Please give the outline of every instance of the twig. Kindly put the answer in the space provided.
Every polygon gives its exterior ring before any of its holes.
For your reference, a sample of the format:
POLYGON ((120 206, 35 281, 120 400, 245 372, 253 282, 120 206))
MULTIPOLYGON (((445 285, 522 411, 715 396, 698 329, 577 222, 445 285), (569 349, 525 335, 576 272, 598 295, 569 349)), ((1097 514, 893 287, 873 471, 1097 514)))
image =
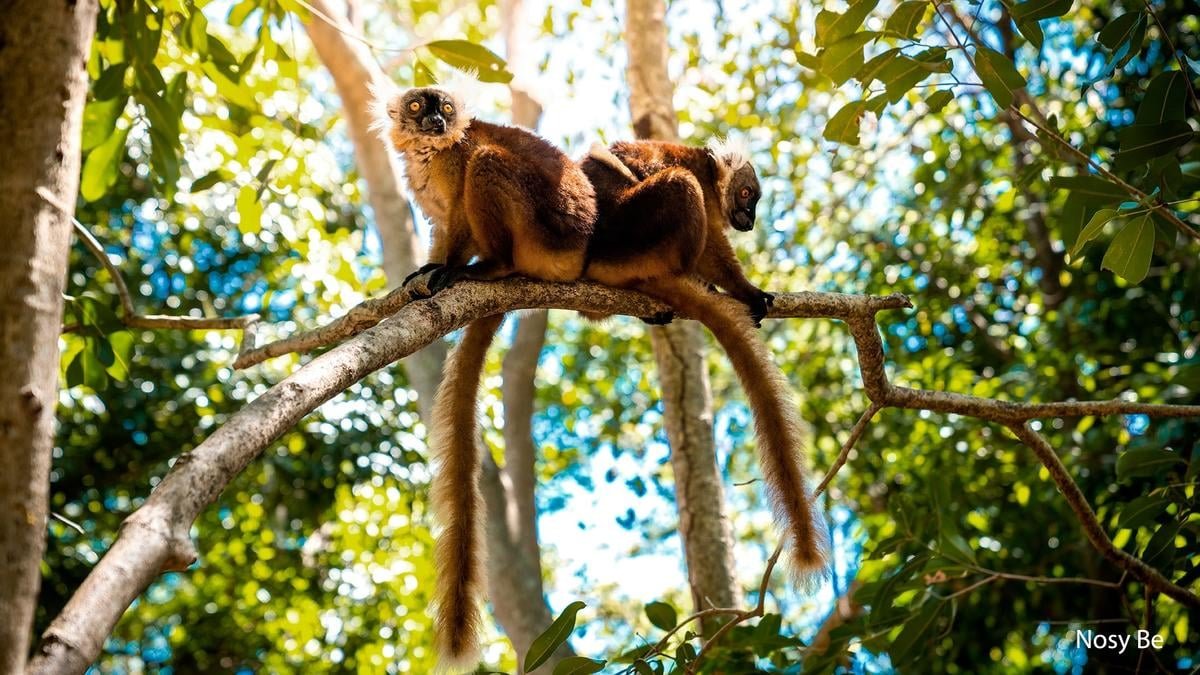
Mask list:
POLYGON ((873 401, 868 409, 862 414, 852 429, 849 437, 843 445, 839 454, 822 480, 814 491, 814 496, 822 493, 847 460, 851 451, 866 429, 874 415, 883 407, 879 404, 873 401))
POLYGON ((1200 113, 1200 98, 1192 85, 1189 68, 1183 57, 1177 49, 1170 36, 1165 26, 1158 16, 1149 0, 1142 0, 1147 11, 1158 26, 1163 38, 1180 68, 1188 92, 1192 103, 1197 112, 1200 113))
POLYGON ((1116 547, 1106 533, 1083 493, 1070 476, 1065 466, 1044 437, 1026 424, 1013 423, 1007 426, 1038 457, 1081 524, 1085 535, 1094 547, 1108 560, 1131 574, 1156 592, 1166 595, 1189 607, 1200 608, 1200 596, 1169 581, 1160 572, 1143 561, 1116 547))

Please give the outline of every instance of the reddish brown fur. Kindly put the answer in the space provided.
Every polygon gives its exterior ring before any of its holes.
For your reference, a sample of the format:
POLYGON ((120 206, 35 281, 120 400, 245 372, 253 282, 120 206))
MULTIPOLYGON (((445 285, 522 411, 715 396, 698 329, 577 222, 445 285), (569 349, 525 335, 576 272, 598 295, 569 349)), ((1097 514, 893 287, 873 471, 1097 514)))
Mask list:
MULTIPOLYGON (((461 279, 494 279, 514 273, 552 281, 578 280, 585 265, 586 248, 595 218, 594 190, 581 169, 554 146, 527 130, 473 120, 453 94, 436 88, 414 89, 392 97, 386 104, 388 139, 405 160, 408 183, 415 199, 434 225, 429 264, 421 270, 430 273, 425 285, 432 291, 461 279)), ((478 662, 484 551, 483 509, 478 484, 480 465, 475 414, 477 390, 486 350, 503 316, 494 316, 470 324, 448 362, 436 398, 430 443, 439 461, 433 485, 433 505, 444 527, 437 541, 438 594, 436 628, 441 668, 452 670, 471 668, 478 662)))
POLYGON ((610 150, 638 178, 636 184, 602 157, 585 159, 582 165, 596 189, 599 214, 584 277, 610 285, 638 289, 702 321, 725 349, 745 389, 753 412, 761 465, 771 503, 782 528, 790 534, 792 567, 795 574, 808 579, 820 577, 826 566, 826 535, 821 518, 813 507, 805 481, 796 408, 785 379, 756 335, 751 317, 700 286, 703 281, 723 287, 749 306, 764 295, 745 278, 724 230, 729 221, 722 206, 722 168, 707 150, 660 142, 616 143, 610 150))
POLYGON ((443 384, 438 389, 433 411, 430 444, 435 454, 436 471, 432 489, 433 509, 443 528, 436 542, 436 639, 442 667, 446 669, 473 668, 479 659, 479 634, 483 621, 480 602, 484 592, 485 555, 484 505, 479 485, 481 455, 477 443, 477 392, 488 348, 504 316, 494 315, 471 323, 445 363, 443 384))

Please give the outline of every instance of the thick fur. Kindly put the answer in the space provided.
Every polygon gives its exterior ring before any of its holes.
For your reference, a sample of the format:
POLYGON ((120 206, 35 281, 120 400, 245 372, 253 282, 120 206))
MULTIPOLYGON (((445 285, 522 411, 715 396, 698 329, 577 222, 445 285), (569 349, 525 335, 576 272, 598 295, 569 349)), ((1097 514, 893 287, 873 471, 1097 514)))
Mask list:
POLYGON ((416 96, 423 105, 432 99, 450 103, 457 112, 462 104, 455 96, 437 88, 422 88, 392 96, 386 106, 390 121, 388 139, 405 161, 408 185, 417 203, 434 224, 434 240, 428 261, 462 271, 473 256, 479 261, 454 278, 492 279, 515 273, 552 281, 578 280, 583 269, 587 244, 595 217, 594 190, 584 174, 564 153, 532 132, 515 127, 487 123, 455 112, 441 135, 430 135, 406 112, 416 96))
POLYGON ((800 442, 800 427, 796 415, 797 407, 784 376, 774 363, 749 318, 732 307, 726 299, 711 293, 692 279, 664 277, 637 283, 638 289, 701 321, 713 334, 726 352, 747 395, 753 415, 760 465, 767 492, 777 524, 788 542, 792 573, 802 586, 808 587, 825 576, 827 565, 827 532, 822 518, 814 509, 805 480, 804 459, 800 442))
MULTIPOLYGON (((576 281, 582 274, 596 213, 594 190, 582 170, 561 151, 529 130, 473 120, 467 101, 454 88, 428 87, 399 92, 382 92, 381 123, 386 140, 403 158, 410 192, 433 225, 433 240, 427 264, 405 281, 432 293, 461 279, 488 280, 516 274, 552 281, 576 281)), ((492 316, 469 325, 448 363, 436 397, 430 444, 439 461, 433 484, 433 504, 443 527, 437 541, 436 641, 442 670, 471 669, 479 660, 480 604, 484 594, 484 550, 483 507, 479 490, 480 456, 477 447, 476 396, 486 351, 503 316, 492 316)))
POLYGON ((444 365, 444 378, 435 398, 430 444, 435 454, 436 471, 432 487, 433 512, 443 528, 436 541, 436 563, 437 573, 435 629, 440 672, 461 672, 473 670, 480 660, 479 635, 483 621, 481 602, 485 587, 485 508, 479 484, 481 450, 477 445, 477 392, 488 348, 504 316, 494 315, 470 323, 444 365))
POLYGON ((608 151, 637 178, 634 184, 604 153, 592 152, 581 163, 596 190, 599 215, 590 246, 586 278, 614 286, 638 289, 702 321, 725 349, 743 385, 752 408, 763 475, 776 517, 790 544, 791 569, 799 580, 819 580, 827 566, 827 533, 806 486, 796 408, 784 378, 755 333, 752 317, 761 318, 770 296, 746 280, 726 234, 735 209, 752 211, 757 199, 757 179, 750 180, 754 169, 745 163, 736 167, 708 150, 661 142, 615 143, 608 151), (750 309, 749 314, 707 290, 702 284, 721 286, 750 309), (744 188, 754 187, 755 193, 749 201, 737 195, 744 188))

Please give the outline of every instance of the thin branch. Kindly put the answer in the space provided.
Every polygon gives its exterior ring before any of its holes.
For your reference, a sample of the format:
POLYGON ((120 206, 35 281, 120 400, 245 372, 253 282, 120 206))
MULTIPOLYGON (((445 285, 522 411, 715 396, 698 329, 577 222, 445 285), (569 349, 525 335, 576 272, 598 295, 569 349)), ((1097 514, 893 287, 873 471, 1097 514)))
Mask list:
MULTIPOLYGON (((38 195, 46 202, 62 211, 69 217, 80 240, 106 270, 116 287, 120 302, 121 310, 119 317, 124 325, 134 328, 159 329, 242 329, 252 336, 250 329, 260 318, 257 313, 235 317, 199 317, 164 315, 140 315, 136 313, 128 287, 119 269, 110 259, 103 246, 81 222, 73 217, 70 211, 49 193, 39 187, 38 195)), ((82 328, 78 323, 65 326, 61 332, 73 332, 82 328)))
POLYGON ((839 454, 822 480, 814 491, 814 496, 821 494, 846 462, 852 449, 863 434, 874 416, 883 406, 873 401, 868 409, 862 414, 852 429, 849 437, 843 445, 839 454))
POLYGON ((1169 581, 1160 572, 1143 561, 1116 547, 1106 533, 1083 493, 1070 476, 1065 466, 1045 438, 1026 424, 1014 423, 1007 426, 1038 457, 1081 524, 1085 535, 1091 543, 1106 559, 1123 569, 1158 593, 1166 595, 1189 607, 1200 608, 1200 596, 1169 581))

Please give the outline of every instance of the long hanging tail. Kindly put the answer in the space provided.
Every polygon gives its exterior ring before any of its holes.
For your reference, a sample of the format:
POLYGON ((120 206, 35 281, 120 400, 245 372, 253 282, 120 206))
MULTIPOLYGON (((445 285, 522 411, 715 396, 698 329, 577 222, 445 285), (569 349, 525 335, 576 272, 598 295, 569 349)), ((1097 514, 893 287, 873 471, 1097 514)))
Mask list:
POLYGON ((778 526, 790 534, 792 570, 798 581, 806 585, 823 577, 827 566, 827 534, 822 517, 814 508, 806 485, 797 409, 784 375, 773 362, 748 315, 733 308, 727 300, 715 295, 692 280, 661 278, 641 283, 637 288, 699 320, 711 331, 727 353, 747 395, 753 415, 762 472, 778 526))
POLYGON ((430 440, 436 464, 431 493, 434 513, 443 528, 435 543, 437 573, 435 630, 440 672, 458 672, 473 670, 480 659, 479 635, 483 620, 481 608, 485 579, 485 507, 479 485, 481 455, 478 445, 477 394, 488 347, 503 319, 503 313, 477 320, 467 326, 460 342, 447 359, 434 404, 430 440))

